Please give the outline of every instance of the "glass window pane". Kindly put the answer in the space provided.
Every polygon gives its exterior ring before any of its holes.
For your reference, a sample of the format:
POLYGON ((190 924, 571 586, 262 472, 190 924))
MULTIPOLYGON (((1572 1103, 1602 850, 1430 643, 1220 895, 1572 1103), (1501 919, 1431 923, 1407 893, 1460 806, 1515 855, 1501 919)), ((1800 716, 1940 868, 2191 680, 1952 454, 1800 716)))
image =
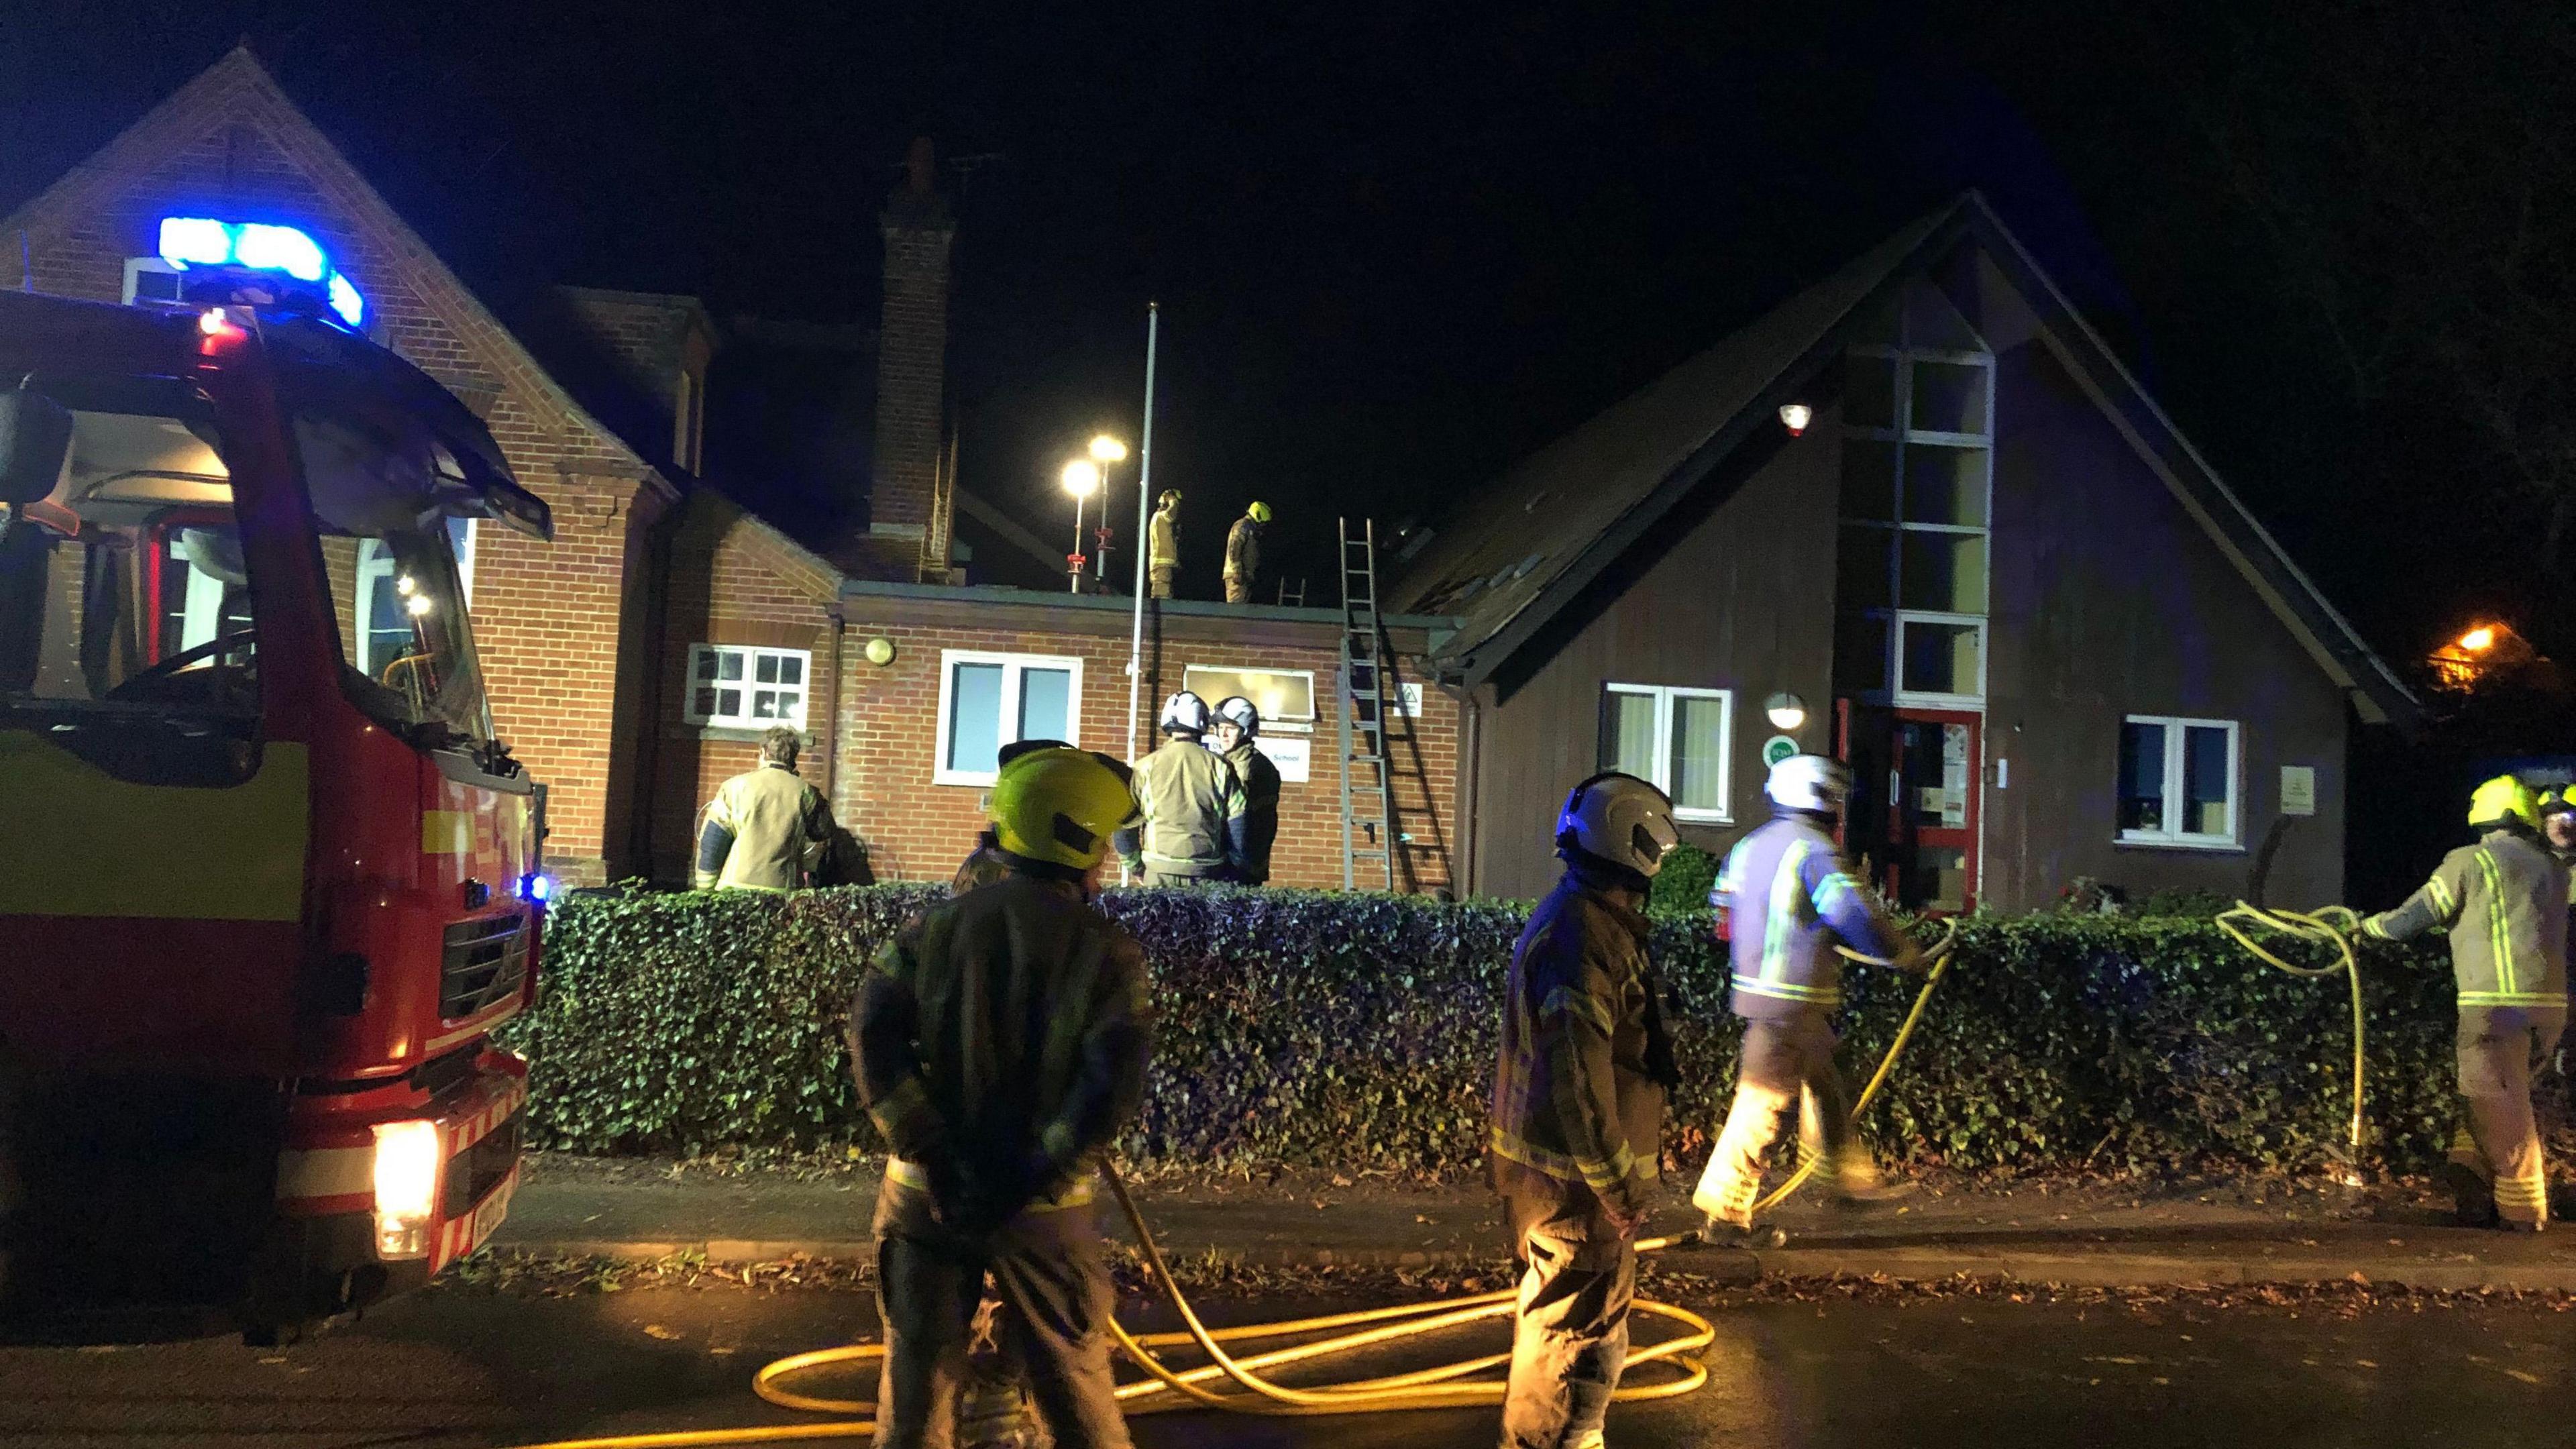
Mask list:
POLYGON ((1671 755, 1671 797, 1678 808, 1723 812, 1727 805, 1722 788, 1726 746, 1727 701, 1712 697, 1678 696, 1674 698, 1671 755))
POLYGON ((1986 536, 1907 531, 1903 534, 1901 565, 1901 602, 1906 609, 1983 614, 1986 609, 1986 536))
POLYGON ((996 768, 1000 740, 1001 708, 1004 665, 987 663, 965 663, 954 666, 951 678, 948 755, 942 766, 953 771, 990 771, 996 768))
POLYGON ((2184 816, 2178 828, 2185 833, 2218 836, 2229 835, 2233 778, 2229 767, 2228 730, 2212 727, 2186 727, 2184 731, 2183 788, 2184 816))
POLYGON ((1834 687, 1839 691, 1859 693, 1884 691, 1888 686, 1889 622, 1886 618, 1847 613, 1837 618, 1834 651, 1834 687))
POLYGON ((1891 561, 1897 531, 1889 528, 1847 524, 1842 527, 1838 547, 1837 606, 1847 610, 1887 607, 1891 601, 1891 561))
POLYGON ((2123 831, 2161 832, 2166 829, 2164 804, 2165 754, 2165 726, 2131 721, 2123 723, 2120 744, 2118 792, 2118 828, 2123 831))
POLYGON ((797 692, 781 692, 778 697, 778 718, 786 720, 802 721, 801 703, 802 695, 797 692))
POLYGON ((779 659, 774 655, 764 654, 757 657, 755 661, 755 678, 758 683, 774 684, 779 681, 779 659))
POLYGON ((693 712, 702 719, 717 713, 717 692, 710 688, 700 688, 693 693, 693 712))
POLYGON ((1897 426, 1895 407, 1895 359, 1854 354, 1847 357, 1844 403, 1846 424, 1854 427, 1893 428, 1897 426))
POLYGON ((1977 695, 1981 686, 1979 659, 1982 626, 1910 620, 1903 624, 1900 689, 1911 692, 1969 696, 1977 695))
POLYGON ((740 681, 744 675, 744 656, 738 652, 730 651, 719 651, 720 662, 719 677, 726 681, 740 681))
POLYGON ((755 690, 753 694, 752 718, 762 720, 769 720, 777 718, 777 693, 773 690, 755 690))
POLYGON ((720 716, 739 718, 742 714, 742 692, 738 689, 723 689, 718 691, 718 707, 715 713, 720 716))
POLYGON ((695 671, 695 677, 701 681, 711 681, 717 678, 719 663, 719 654, 714 650, 700 650, 697 656, 695 671))
POLYGON ((1031 668, 1023 671, 1021 678, 1021 698, 1016 739, 1070 739, 1069 706, 1072 674, 1069 670, 1031 668))
POLYGON ((1914 443, 1905 449, 1905 515, 1906 521, 1976 527, 1986 527, 1986 485, 1988 454, 1985 449, 1914 443))
POLYGON ((1911 364, 1912 381, 1910 430, 1983 435, 1987 430, 1986 407, 1986 370, 1983 366, 1916 359, 1911 364))
POLYGON ((1848 519, 1895 520, 1895 485, 1896 445, 1864 439, 1846 438, 1843 445, 1840 515, 1848 519))
POLYGON ((794 686, 801 685, 804 661, 800 656, 783 656, 779 661, 778 683, 794 686))
POLYGON ((1621 771, 1650 780, 1654 778, 1655 697, 1648 694, 1608 691, 1603 695, 1598 761, 1599 769, 1621 771))

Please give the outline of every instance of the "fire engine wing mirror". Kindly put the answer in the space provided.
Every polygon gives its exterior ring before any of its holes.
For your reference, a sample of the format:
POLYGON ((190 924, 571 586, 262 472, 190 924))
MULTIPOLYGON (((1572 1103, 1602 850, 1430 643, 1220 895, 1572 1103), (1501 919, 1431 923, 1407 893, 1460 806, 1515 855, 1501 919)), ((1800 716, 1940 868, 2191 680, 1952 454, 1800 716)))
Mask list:
POLYGON ((66 408, 41 394, 22 391, 0 394, 0 501, 16 511, 53 495, 67 466, 73 435, 73 416, 66 408))

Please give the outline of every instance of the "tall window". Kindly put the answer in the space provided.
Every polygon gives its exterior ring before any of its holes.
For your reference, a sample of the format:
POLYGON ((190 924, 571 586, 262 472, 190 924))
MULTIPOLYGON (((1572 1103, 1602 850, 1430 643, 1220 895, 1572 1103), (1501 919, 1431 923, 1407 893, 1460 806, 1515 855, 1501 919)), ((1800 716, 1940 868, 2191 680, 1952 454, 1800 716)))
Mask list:
POLYGON ((1054 739, 1076 744, 1082 664, 1080 658, 948 650, 942 653, 942 682, 933 777, 935 784, 986 785, 995 781, 999 748, 1026 739, 1054 739))
POLYGON ((2240 843, 2238 792, 2241 727, 2234 721, 2132 715, 2122 723, 2118 767, 2118 839, 2123 843, 2202 848, 2232 848, 2240 843))
POLYGON ((762 729, 783 724, 801 730, 806 726, 810 660, 809 651, 760 647, 698 644, 691 647, 688 722, 719 727, 762 729))
POLYGON ((1732 695, 1726 690, 1614 683, 1603 686, 1598 757, 1600 769, 1621 771, 1653 782, 1673 799, 1677 819, 1723 824, 1730 819, 1729 775, 1732 695))
POLYGON ((1841 482, 1836 673, 1838 687, 1902 704, 1975 705, 1984 697, 1990 520, 1993 358, 1968 325, 1936 290, 1918 284, 1881 332, 1894 340, 1854 346, 1846 356, 1844 456, 1841 482))

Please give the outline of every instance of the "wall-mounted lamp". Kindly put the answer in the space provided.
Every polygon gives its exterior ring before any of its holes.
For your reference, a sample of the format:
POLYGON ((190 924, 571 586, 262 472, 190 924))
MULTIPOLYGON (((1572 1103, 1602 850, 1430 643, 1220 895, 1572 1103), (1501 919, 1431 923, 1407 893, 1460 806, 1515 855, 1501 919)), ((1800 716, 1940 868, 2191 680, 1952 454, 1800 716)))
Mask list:
POLYGON ((1813 419, 1813 408, 1801 403, 1790 403, 1779 407, 1779 416, 1785 428, 1792 437, 1800 436, 1813 419))
POLYGON ((1774 693, 1764 701, 1765 716, 1775 728, 1784 731, 1795 731, 1805 722, 1807 710, 1803 700, 1795 694, 1783 691, 1774 693))
POLYGON ((876 637, 869 640, 864 647, 863 655, 871 665, 882 667, 890 663, 896 656, 896 647, 888 638, 876 637))

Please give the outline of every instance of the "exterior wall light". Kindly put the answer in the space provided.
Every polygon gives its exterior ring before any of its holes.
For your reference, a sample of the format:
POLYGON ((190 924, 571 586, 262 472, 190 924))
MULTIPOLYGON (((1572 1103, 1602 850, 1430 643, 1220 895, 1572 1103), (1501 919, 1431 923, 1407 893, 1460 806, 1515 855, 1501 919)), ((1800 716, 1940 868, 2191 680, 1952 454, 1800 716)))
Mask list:
POLYGON ((1807 709, 1803 700, 1792 692, 1774 692, 1763 703, 1766 717, 1775 728, 1784 731, 1795 731, 1806 721, 1807 709))
POLYGON ((896 647, 893 642, 883 637, 875 637, 866 642, 862 655, 871 665, 882 667, 892 662, 896 655, 896 647))
POLYGON ((1785 428, 1792 437, 1800 436, 1813 419, 1813 408, 1801 403, 1789 403, 1780 407, 1779 416, 1785 428))

